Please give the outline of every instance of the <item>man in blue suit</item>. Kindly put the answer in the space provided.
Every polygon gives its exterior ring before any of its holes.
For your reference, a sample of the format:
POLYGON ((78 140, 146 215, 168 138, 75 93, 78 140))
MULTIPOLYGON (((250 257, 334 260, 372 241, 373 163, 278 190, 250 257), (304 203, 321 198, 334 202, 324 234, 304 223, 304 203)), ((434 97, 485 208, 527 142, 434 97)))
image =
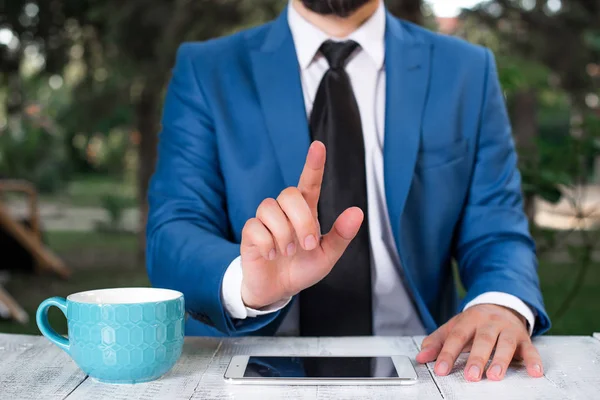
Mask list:
POLYGON ((428 334, 417 359, 420 363, 436 360, 435 373, 449 374, 460 352, 471 349, 464 376, 469 380, 502 379, 513 356, 522 358, 531 377, 543 376, 542 362, 529 337, 546 332, 550 326, 539 288, 535 250, 523 210, 517 159, 493 55, 487 50, 454 38, 439 35, 390 16, 381 0, 293 0, 276 21, 223 38, 181 45, 166 99, 157 168, 149 190, 150 208, 147 231, 148 274, 154 285, 183 291, 189 316, 186 334, 215 336, 268 335, 335 336, 428 334), (455 259, 467 294, 459 305, 451 265, 455 259), (483 371, 493 352, 492 364, 483 371))

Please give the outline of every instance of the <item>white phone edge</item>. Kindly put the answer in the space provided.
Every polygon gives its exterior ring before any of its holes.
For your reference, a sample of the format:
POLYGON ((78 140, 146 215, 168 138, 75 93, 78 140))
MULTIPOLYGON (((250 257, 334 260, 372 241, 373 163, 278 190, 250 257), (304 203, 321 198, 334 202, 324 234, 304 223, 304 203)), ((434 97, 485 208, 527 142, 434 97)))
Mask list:
MULTIPOLYGON (((266 378, 262 377, 258 378, 252 377, 253 378, 244 377, 245 370, 249 360, 250 356, 246 355, 239 355, 232 357, 224 375, 225 381, 232 384, 275 385, 412 385, 417 383, 417 377, 415 369, 409 357, 403 355, 375 356, 364 356, 367 357, 390 357, 398 374, 398 377, 382 378, 366 378, 362 379, 358 378, 347 379, 325 378, 266 378)), ((253 355, 259 357, 262 355, 253 355)), ((288 355, 292 357, 295 355, 288 355)))

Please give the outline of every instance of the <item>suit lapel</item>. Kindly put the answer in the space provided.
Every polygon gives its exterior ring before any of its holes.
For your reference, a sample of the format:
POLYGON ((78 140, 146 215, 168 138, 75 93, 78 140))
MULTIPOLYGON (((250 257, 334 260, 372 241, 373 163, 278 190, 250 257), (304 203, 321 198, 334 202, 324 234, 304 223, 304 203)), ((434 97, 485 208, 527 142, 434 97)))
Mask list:
MULTIPOLYGON (((386 23, 386 99, 384 157, 385 190, 392 230, 395 237, 399 237, 399 223, 412 181, 419 150, 423 112, 429 85, 430 45, 403 28, 400 22, 388 13, 386 23)), ((310 137, 301 83, 299 66, 292 36, 287 21, 287 14, 285 10, 271 25, 268 32, 251 51, 252 71, 265 121, 286 186, 296 186, 298 181, 310 143, 310 137)))
POLYGON ((263 41, 257 48, 253 49, 251 55, 252 69, 260 103, 267 127, 284 180, 286 186, 296 186, 303 167, 310 142, 310 138, 301 83, 299 66, 292 36, 287 21, 287 12, 284 10, 280 17, 272 23, 263 41))
POLYGON ((422 119, 429 83, 430 48, 428 44, 412 36, 413 34, 403 28, 400 22, 388 13, 386 24, 386 104, 384 156, 385 190, 392 230, 398 242, 400 229, 400 219, 412 181, 420 144, 422 119))

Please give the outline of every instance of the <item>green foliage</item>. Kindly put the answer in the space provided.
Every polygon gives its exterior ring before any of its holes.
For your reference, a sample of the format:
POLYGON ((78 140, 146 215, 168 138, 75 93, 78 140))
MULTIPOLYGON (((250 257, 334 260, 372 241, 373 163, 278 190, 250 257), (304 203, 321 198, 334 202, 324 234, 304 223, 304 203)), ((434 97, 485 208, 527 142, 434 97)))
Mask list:
MULTIPOLYGON (((463 17, 470 29, 464 30, 465 36, 477 36, 475 41, 492 48, 496 55, 500 78, 511 110, 518 125, 517 141, 524 144, 518 151, 528 217, 534 217, 534 199, 542 199, 551 203, 566 202, 573 213, 573 222, 582 227, 589 222, 585 216, 591 212, 584 204, 585 190, 593 171, 593 164, 599 156, 600 122, 596 110, 589 109, 586 97, 591 93, 598 93, 599 76, 592 72, 600 59, 600 5, 597 1, 581 0, 562 1, 559 12, 548 12, 543 6, 527 7, 523 1, 489 0, 464 13, 463 17), (514 96, 518 101, 531 94, 537 94, 537 104, 524 103, 528 108, 510 107, 514 96)), ((598 283, 587 289, 586 284, 594 274, 592 254, 600 242, 599 231, 568 231, 563 235, 557 231, 544 231, 532 220, 530 225, 536 237, 541 257, 549 251, 566 253, 570 264, 569 275, 576 276, 570 289, 566 286, 564 277, 552 288, 542 287, 554 326, 581 323, 575 318, 577 299, 597 291, 598 283)), ((586 300, 596 304, 597 294, 586 300)))
POLYGON ((43 127, 26 122, 23 132, 19 133, 8 131, 0 132, 0 176, 10 179, 19 179, 26 180, 34 184, 40 192, 45 193, 54 192, 62 187, 69 174, 69 164, 62 139, 55 133, 51 133, 43 127))
POLYGON ((522 189, 525 196, 529 198, 534 196, 538 196, 542 199, 554 204, 558 203, 562 197, 562 192, 560 186, 560 180, 563 179, 567 180, 563 174, 552 171, 548 171, 543 169, 521 167, 522 181, 522 189))
POLYGON ((128 155, 134 150, 133 146, 130 141, 130 133, 123 129, 114 129, 106 133, 98 132, 94 134, 77 133, 70 141, 71 151, 76 153, 77 158, 84 159, 86 163, 95 173, 122 178, 126 172, 127 168, 128 155))
POLYGON ((490 0, 479 4, 464 14, 474 25, 486 27, 495 36, 503 54, 537 63, 552 71, 555 83, 568 93, 575 105, 582 106, 585 96, 597 88, 597 79, 588 72, 588 66, 597 64, 600 56, 600 2, 585 0, 574 0, 558 2, 559 9, 552 13, 544 6, 545 2, 536 2, 539 6, 532 7, 523 1, 490 0))
POLYGON ((542 64, 538 62, 528 60, 510 55, 500 53, 496 55, 496 60, 498 67, 499 78, 503 88, 509 96, 513 94, 518 90, 531 89, 545 90, 550 89, 549 82, 550 71, 542 64))
POLYGON ((102 205, 109 215, 111 228, 117 229, 121 227, 120 226, 122 221, 123 213, 129 205, 129 199, 123 196, 112 194, 107 194, 102 197, 102 205))
POLYGON ((104 174, 87 174, 77 176, 70 180, 66 193, 63 193, 64 200, 75 207, 103 207, 102 201, 104 196, 108 194, 117 194, 123 198, 129 208, 134 208, 137 204, 134 177, 120 178, 104 174))
POLYGON ((596 31, 589 31, 584 34, 585 43, 592 48, 597 51, 600 51, 600 32, 596 31))
POLYGON ((105 136, 104 145, 101 153, 99 156, 99 164, 101 165, 102 169, 112 175, 121 176, 123 175, 126 169, 126 157, 130 148, 130 137, 127 131, 119 129, 114 129, 105 136))
POLYGON ((560 133, 553 131, 551 126, 545 130, 546 135, 540 135, 536 142, 537 154, 532 158, 529 151, 522 151, 520 156, 521 162, 521 171, 523 179, 523 190, 526 196, 537 196, 551 203, 557 203, 562 199, 564 187, 571 187, 586 181, 592 165, 595 159, 600 156, 600 118, 590 115, 584 121, 582 128, 585 134, 579 136, 571 135, 569 129, 563 131, 564 127, 557 129, 560 133))

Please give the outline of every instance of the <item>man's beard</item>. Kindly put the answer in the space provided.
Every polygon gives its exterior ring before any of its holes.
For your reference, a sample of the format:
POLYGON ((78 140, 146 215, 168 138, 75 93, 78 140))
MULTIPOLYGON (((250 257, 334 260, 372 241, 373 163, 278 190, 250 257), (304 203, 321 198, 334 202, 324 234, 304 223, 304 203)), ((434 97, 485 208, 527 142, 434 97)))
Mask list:
POLYGON ((351 15, 361 7, 372 0, 300 0, 306 8, 316 13, 323 15, 335 15, 339 17, 346 17, 351 15))

